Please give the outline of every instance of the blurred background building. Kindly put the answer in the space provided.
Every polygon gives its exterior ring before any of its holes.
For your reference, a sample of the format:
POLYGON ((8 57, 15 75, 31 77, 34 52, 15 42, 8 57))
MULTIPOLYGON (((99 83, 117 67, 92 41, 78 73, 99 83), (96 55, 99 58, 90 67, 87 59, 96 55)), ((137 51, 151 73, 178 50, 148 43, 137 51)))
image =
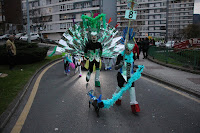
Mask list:
MULTIPOLYGON (((43 38, 48 38, 54 40, 59 40, 64 32, 68 29, 68 28, 73 26, 73 18, 75 22, 80 22, 81 20, 81 15, 83 14, 91 16, 91 12, 94 13, 100 13, 100 0, 29 0, 30 19, 31 31, 31 32, 35 32, 40 33, 45 37, 43 38)), ((23 14, 23 21, 26 25, 27 17, 26 12, 26 0, 22 0, 23 14)), ((27 29, 25 24, 23 29, 27 29)))
POLYGON ((0 35, 5 34, 14 34, 20 32, 22 32, 23 28, 22 17, 22 15, 21 0, 0 0, 0 35))
MULTIPOLYGON (((122 31, 126 27, 128 26, 128 20, 124 18, 125 12, 128 9, 127 6, 126 0, 29 0, 30 18, 31 32, 35 32, 42 34, 44 38, 48 38, 54 40, 59 40, 64 32, 73 25, 73 18, 75 22, 81 22, 81 15, 84 14, 91 16, 91 12, 96 13, 106 13, 107 22, 111 16, 112 20, 111 25, 115 26, 116 23, 119 23, 118 30, 122 31)), ((132 21, 131 25, 134 29, 136 33, 136 37, 144 38, 148 36, 165 39, 167 38, 173 40, 173 38, 181 38, 179 32, 189 24, 193 24, 193 20, 194 0, 134 0, 140 5, 134 9, 138 12, 136 20, 132 21)), ((26 12, 26 0, 22 0, 23 21, 25 32, 26 30, 27 17, 26 12)))
MULTIPOLYGON (((144 38, 148 36, 165 39, 166 38, 170 39, 175 38, 179 38, 178 33, 189 24, 193 24, 193 16, 194 4, 194 0, 182 0, 180 1, 174 0, 134 0, 140 5, 134 9, 138 12, 138 14, 136 20, 132 22, 132 27, 134 27, 136 34, 137 32, 136 37, 144 38), (167 5, 167 1, 170 3, 168 4, 167 5)), ((128 25, 128 20, 124 18, 125 12, 128 8, 127 7, 126 0, 121 0, 117 2, 117 22, 121 24, 120 25, 119 27, 121 31, 124 28, 128 25)))
POLYGON ((196 24, 200 25, 200 14, 194 14, 193 19, 193 24, 196 24))

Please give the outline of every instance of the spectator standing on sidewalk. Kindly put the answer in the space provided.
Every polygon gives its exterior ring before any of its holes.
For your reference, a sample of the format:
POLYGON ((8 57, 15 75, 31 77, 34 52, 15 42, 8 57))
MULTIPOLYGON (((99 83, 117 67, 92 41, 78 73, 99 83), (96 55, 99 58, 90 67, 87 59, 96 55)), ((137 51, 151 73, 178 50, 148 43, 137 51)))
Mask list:
POLYGON ((154 47, 155 45, 155 40, 154 39, 150 40, 153 42, 151 42, 154 47))
POLYGON ((148 56, 148 52, 149 44, 149 40, 150 39, 146 38, 145 39, 143 42, 143 59, 147 58, 148 56))
POLYGON ((6 42, 6 48, 8 56, 9 69, 12 70, 14 67, 16 63, 16 47, 14 43, 14 36, 12 35, 10 35, 8 40, 6 42))
POLYGON ((143 41, 139 38, 138 37, 137 44, 139 48, 139 54, 140 56, 140 52, 142 51, 142 42, 140 41, 143 41))

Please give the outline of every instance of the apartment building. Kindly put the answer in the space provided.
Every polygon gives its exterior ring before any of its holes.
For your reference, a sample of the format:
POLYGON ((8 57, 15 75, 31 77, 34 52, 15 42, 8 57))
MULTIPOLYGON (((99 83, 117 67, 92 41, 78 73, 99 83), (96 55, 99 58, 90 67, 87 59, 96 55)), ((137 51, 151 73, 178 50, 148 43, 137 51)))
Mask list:
POLYGON ((4 31, 4 28, 5 16, 3 13, 4 12, 3 7, 3 3, 4 5, 3 0, 0 0, 0 34, 2 35, 4 31))
MULTIPOLYGON (((80 22, 81 20, 81 15, 84 14, 90 16, 91 16, 91 12, 94 13, 100 13, 100 0, 29 0, 29 10, 30 18, 31 32, 42 33, 42 35, 46 38, 52 39, 55 40, 59 40, 64 32, 68 29, 68 28, 73 26, 73 19, 75 23, 76 22, 80 22)), ((23 14, 23 20, 26 25, 27 20, 26 9, 26 0, 22 0, 23 14)))
MULTIPOLYGON (((136 33, 136 37, 144 38, 148 36, 152 36, 153 37, 166 39, 181 38, 178 33, 179 33, 181 29, 185 28, 188 24, 192 24, 193 22, 193 18, 194 0, 184 0, 177 2, 176 2, 172 0, 135 0, 139 5, 133 9, 136 10, 138 15, 136 20, 132 21, 131 25, 134 29, 136 33)), ((125 12, 128 8, 127 5, 126 0, 122 0, 117 2, 117 22, 120 23, 119 28, 121 30, 123 30, 127 25, 128 27, 128 20, 124 18, 125 12)))
POLYGON ((1 35, 7 33, 11 34, 21 32, 23 28, 22 23, 22 13, 21 4, 21 0, 0 0, 0 33, 1 35))

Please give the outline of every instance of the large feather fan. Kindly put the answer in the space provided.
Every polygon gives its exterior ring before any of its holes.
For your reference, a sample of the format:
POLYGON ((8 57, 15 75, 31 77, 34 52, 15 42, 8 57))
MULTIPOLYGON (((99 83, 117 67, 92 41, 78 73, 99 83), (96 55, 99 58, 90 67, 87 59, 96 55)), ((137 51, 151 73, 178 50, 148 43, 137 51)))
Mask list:
POLYGON ((110 58, 115 57, 123 50, 117 45, 120 45, 119 39, 120 41, 121 37, 117 37, 118 30, 117 32, 116 27, 118 26, 114 27, 105 22, 105 14, 101 14, 93 18, 89 17, 85 15, 82 15, 82 19, 83 21, 78 24, 76 24, 72 27, 69 28, 63 35, 63 36, 59 42, 59 46, 58 46, 54 49, 59 52, 65 52, 67 51, 73 54, 77 54, 84 55, 84 52, 86 44, 89 40, 91 31, 97 31, 98 33, 98 43, 99 41, 102 45, 103 50, 102 57, 106 57, 110 58))

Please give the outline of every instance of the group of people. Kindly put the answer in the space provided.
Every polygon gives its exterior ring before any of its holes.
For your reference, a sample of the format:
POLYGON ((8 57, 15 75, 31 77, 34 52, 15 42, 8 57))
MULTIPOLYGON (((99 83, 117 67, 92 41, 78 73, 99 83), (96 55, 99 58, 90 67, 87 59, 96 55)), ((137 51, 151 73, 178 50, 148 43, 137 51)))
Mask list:
MULTIPOLYGON (((128 41, 127 46, 125 46, 125 50, 120 54, 118 55, 116 63, 115 64, 113 60, 115 59, 105 58, 103 58, 103 62, 105 63, 105 69, 107 70, 111 70, 112 64, 114 63, 114 66, 115 70, 118 70, 117 79, 118 85, 114 94, 117 94, 121 89, 128 81, 133 74, 134 73, 133 68, 138 66, 134 64, 134 62, 135 58, 139 58, 139 49, 135 41, 131 40, 133 41, 128 41), (113 61, 111 64, 111 60, 113 61)), ((90 80, 91 75, 93 72, 93 68, 95 64, 95 68, 96 71, 95 76, 95 84, 96 88, 101 86, 99 76, 100 78, 100 64, 102 53, 102 45, 97 40, 97 32, 91 32, 91 36, 89 41, 86 44, 86 46, 84 52, 84 58, 85 58, 90 61, 89 62, 89 66, 88 71, 86 77, 86 81, 89 82, 90 80)), ((64 65, 65 73, 69 72, 70 63, 74 63, 75 67, 74 68, 78 67, 80 78, 82 75, 81 71, 81 67, 80 65, 83 60, 83 58, 79 55, 73 57, 72 55, 66 53, 63 57, 64 61, 64 65), (73 62, 73 58, 75 59, 75 62, 73 62)), ((139 104, 136 100, 136 96, 134 82, 133 82, 129 90, 130 96, 130 103, 132 112, 135 113, 140 112, 139 104)), ((116 102, 117 105, 121 105, 121 96, 116 102)))
MULTIPOLYGON (((143 59, 147 58, 148 56, 148 51, 150 43, 149 39, 147 38, 143 38, 145 39, 141 38, 140 40, 140 37, 137 41, 137 44, 139 48, 139 54, 140 54, 142 50, 143 54, 143 59)), ((155 41, 154 42, 155 44, 155 41)))
POLYGON ((75 69, 75 73, 79 72, 79 77, 82 77, 81 64, 82 60, 83 62, 83 57, 81 55, 77 54, 71 55, 68 51, 67 53, 63 53, 63 54, 62 58, 63 56, 64 70, 64 74, 68 75, 70 72, 70 67, 73 69, 75 69))

